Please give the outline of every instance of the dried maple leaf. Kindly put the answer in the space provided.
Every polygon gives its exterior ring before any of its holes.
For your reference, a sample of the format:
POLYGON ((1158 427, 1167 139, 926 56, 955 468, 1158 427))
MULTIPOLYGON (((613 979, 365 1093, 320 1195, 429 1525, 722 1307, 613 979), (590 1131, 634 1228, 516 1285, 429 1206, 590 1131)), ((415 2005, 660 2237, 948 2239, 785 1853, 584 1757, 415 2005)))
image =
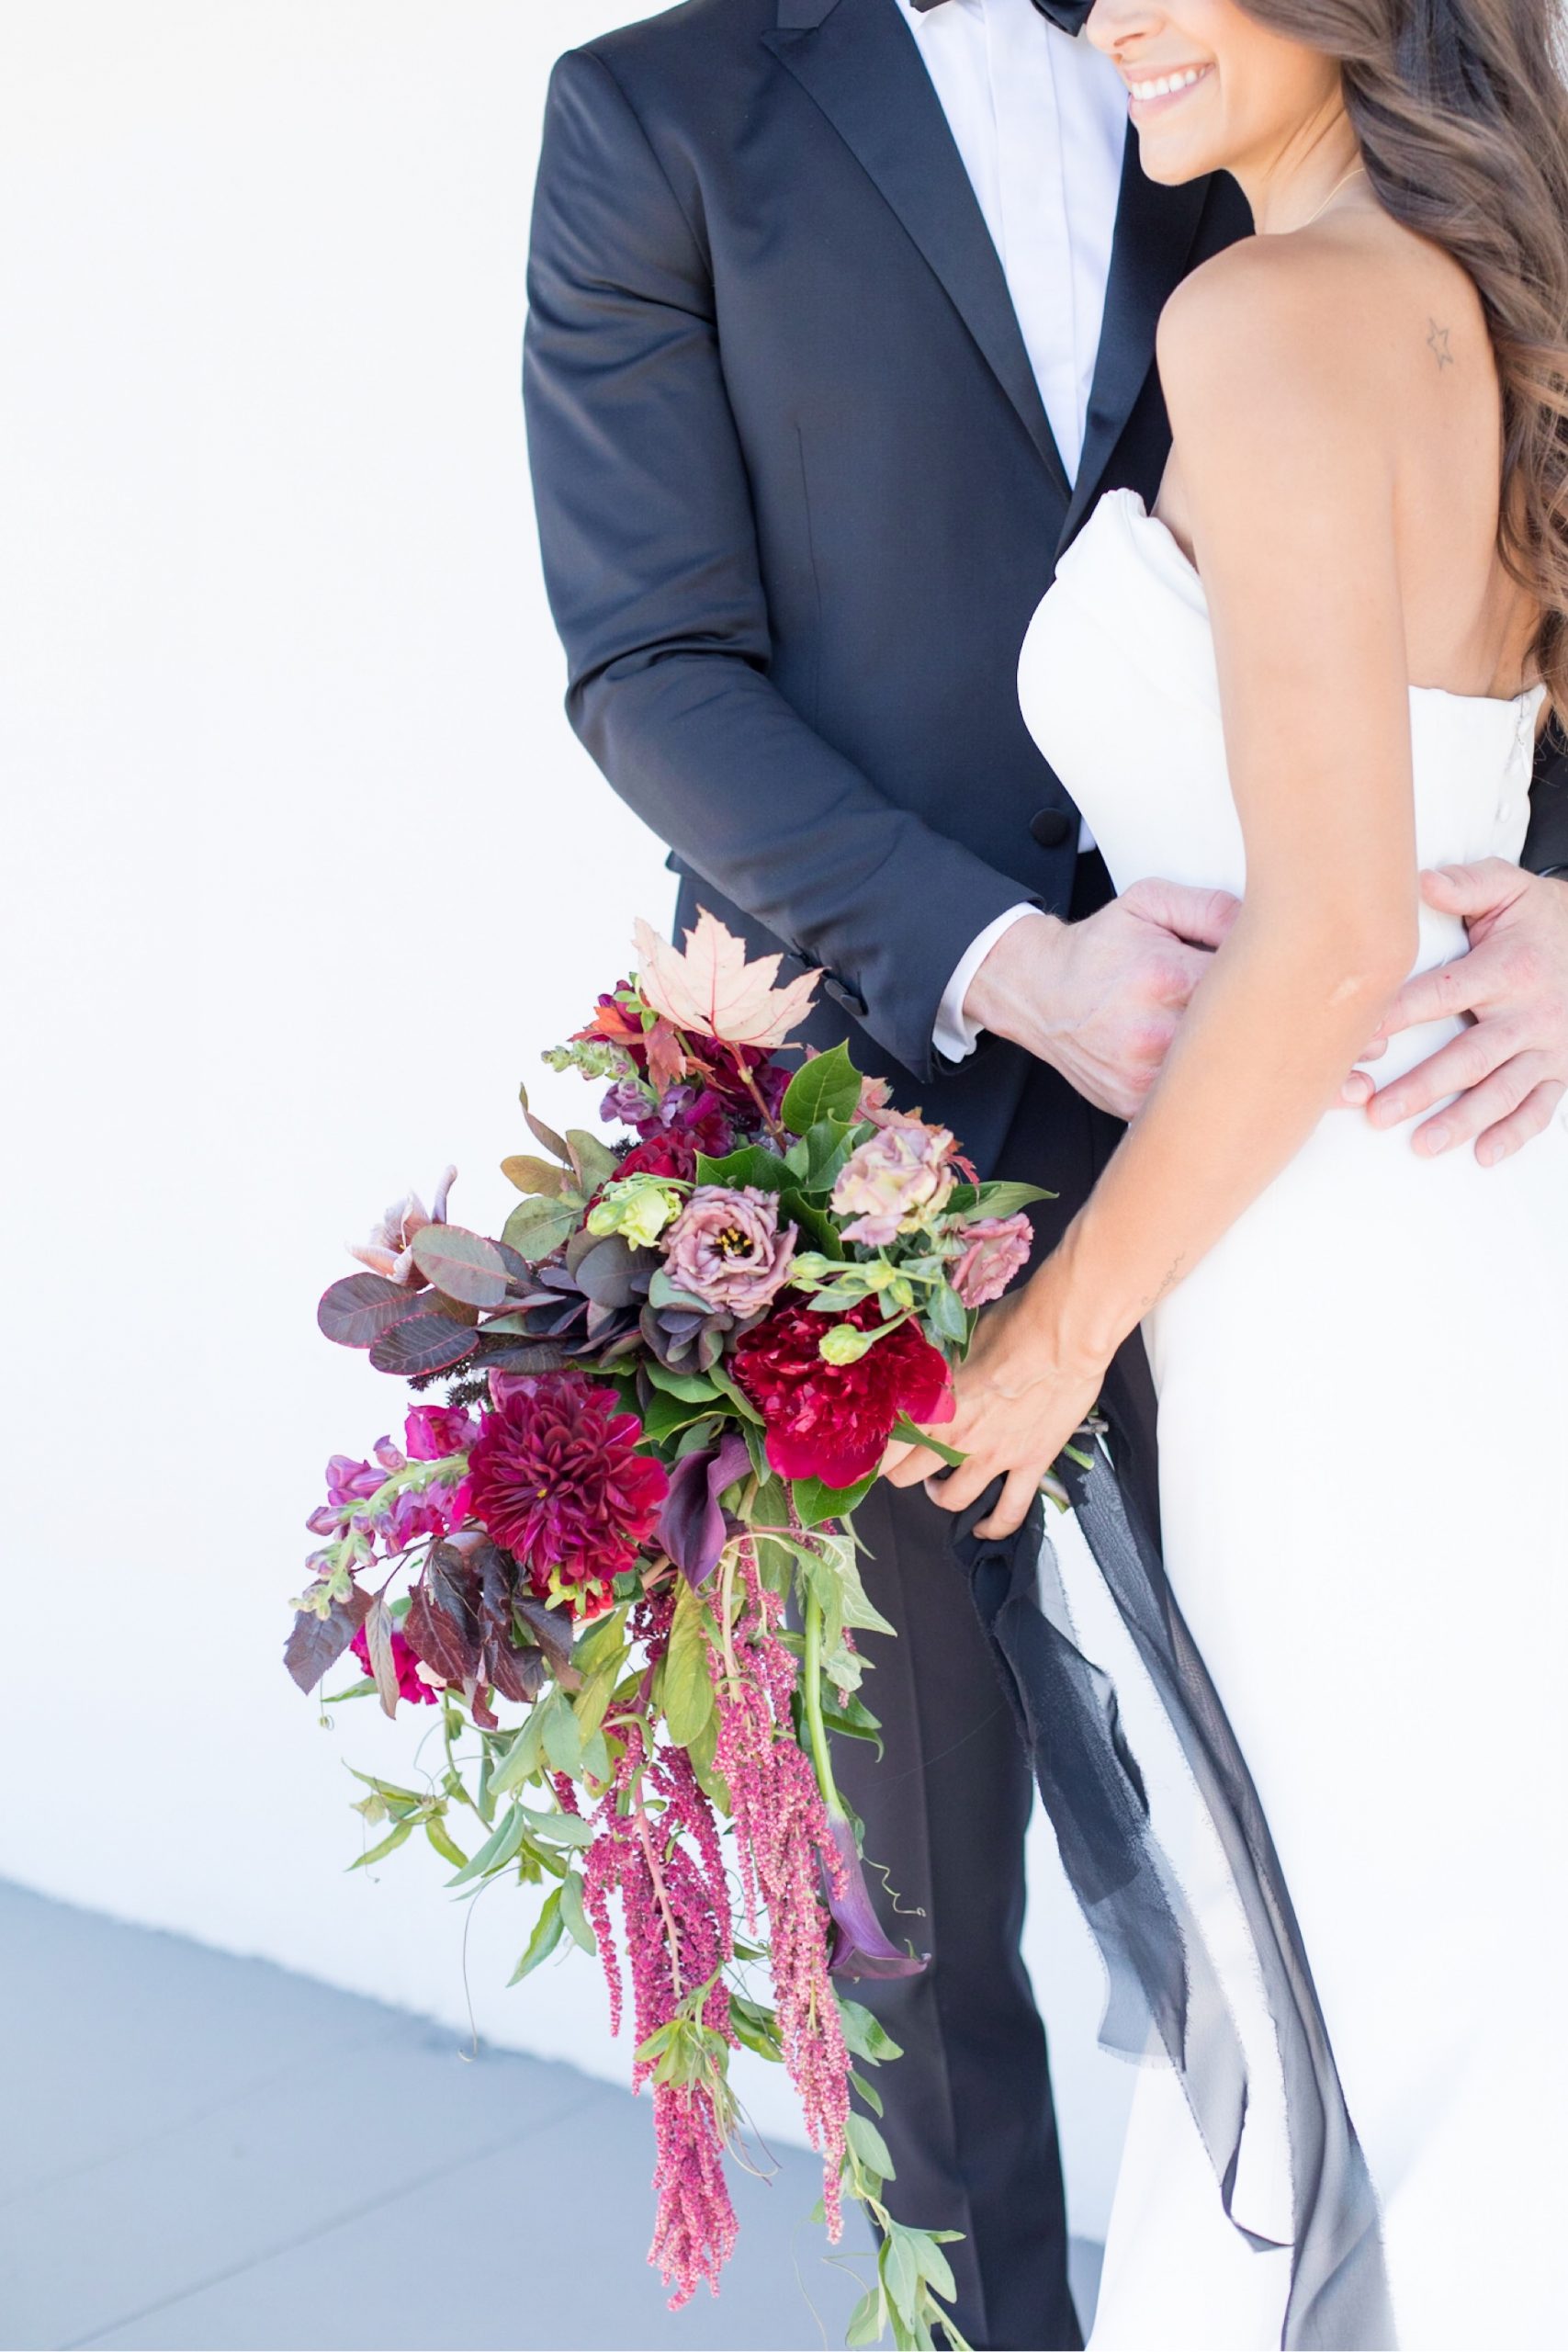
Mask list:
POLYGON ((809 1011, 820 972, 808 972, 781 988, 774 984, 782 958, 776 953, 748 963, 743 944, 706 910, 702 910, 682 953, 663 941, 640 919, 635 926, 639 986, 647 1002, 678 1029, 764 1050, 779 1047, 809 1011))

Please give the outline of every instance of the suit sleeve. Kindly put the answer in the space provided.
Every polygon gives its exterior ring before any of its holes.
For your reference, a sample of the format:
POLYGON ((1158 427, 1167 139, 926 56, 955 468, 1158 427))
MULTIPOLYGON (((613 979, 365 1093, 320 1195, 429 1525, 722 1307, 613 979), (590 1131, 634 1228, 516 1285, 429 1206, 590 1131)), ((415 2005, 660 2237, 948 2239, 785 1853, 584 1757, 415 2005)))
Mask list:
POLYGON ((1531 794, 1531 820, 1522 857, 1525 866, 1535 873, 1568 869, 1568 754, 1562 750, 1555 727, 1550 728, 1538 752, 1531 794))
POLYGON ((942 990, 971 942, 1022 896, 1019 884, 894 802, 803 721, 769 680, 769 623, 743 457, 724 380, 710 271, 701 244, 633 110, 602 57, 578 51, 560 60, 551 83, 534 213, 523 388, 547 588, 569 661, 568 712, 576 731, 614 787, 690 867, 807 961, 827 967, 833 994, 919 1079, 935 1075, 933 1038, 942 990))

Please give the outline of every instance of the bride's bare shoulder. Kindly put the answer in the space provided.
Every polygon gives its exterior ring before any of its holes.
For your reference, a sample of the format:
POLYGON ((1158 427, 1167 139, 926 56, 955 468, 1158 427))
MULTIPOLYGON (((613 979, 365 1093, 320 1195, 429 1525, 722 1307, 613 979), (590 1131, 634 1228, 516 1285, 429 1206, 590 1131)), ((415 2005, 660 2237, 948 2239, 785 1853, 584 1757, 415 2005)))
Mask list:
POLYGON ((1397 436, 1410 414, 1409 402, 1460 371, 1490 380, 1493 364, 1483 314, 1473 286, 1450 258, 1371 206, 1349 209, 1308 231, 1246 239, 1206 262, 1177 288, 1162 313, 1157 338, 1157 363, 1179 442, 1197 435, 1212 444, 1252 428, 1279 436, 1294 423, 1342 435, 1397 436))

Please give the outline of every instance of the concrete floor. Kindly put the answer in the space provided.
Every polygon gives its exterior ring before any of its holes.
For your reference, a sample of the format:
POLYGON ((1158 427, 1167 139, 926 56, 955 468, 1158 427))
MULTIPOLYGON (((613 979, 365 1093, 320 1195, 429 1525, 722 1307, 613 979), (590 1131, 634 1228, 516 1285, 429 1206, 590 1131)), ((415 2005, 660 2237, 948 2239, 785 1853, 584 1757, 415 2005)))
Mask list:
MULTIPOLYGON (((0 2346, 31 2352, 85 2346, 153 2347, 164 2352, 487 2352, 500 2348, 754 2347, 756 2352, 840 2346, 848 2315, 872 2269, 862 2233, 842 2268, 824 2260, 820 2228, 807 2222, 820 2174, 808 2154, 781 2148, 773 2180, 733 2177, 741 2239, 716 2301, 705 2293, 672 2315, 645 2257, 650 2222, 651 2124, 647 2106, 565 2065, 463 2044, 449 2030, 276 1968, 106 1919, 0 1883, 0 2346)), ((1080 2245, 1075 2281, 1086 2316, 1095 2281, 1097 2250, 1080 2245)))

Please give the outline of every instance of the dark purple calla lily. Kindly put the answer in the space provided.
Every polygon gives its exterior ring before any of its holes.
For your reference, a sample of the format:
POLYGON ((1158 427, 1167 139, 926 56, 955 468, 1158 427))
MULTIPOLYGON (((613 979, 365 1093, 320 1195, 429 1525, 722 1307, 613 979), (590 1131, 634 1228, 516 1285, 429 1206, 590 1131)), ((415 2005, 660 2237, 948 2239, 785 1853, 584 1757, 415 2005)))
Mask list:
POLYGON ((853 1829, 846 1815, 829 1815, 829 1830, 844 1879, 843 1894, 836 1894, 829 1883, 826 1893, 836 1932, 829 1962, 830 1974, 884 1980, 910 1976, 924 1972, 927 1958, 899 1951, 888 1940, 875 1917, 857 1850, 853 1829))
POLYGON ((669 1493, 657 1523, 657 1536, 665 1552, 694 1587, 700 1587, 712 1573, 728 1539, 728 1530, 718 1497, 750 1470, 750 1453, 743 1439, 731 1432, 716 1446, 696 1451, 682 1458, 669 1472, 669 1493))

